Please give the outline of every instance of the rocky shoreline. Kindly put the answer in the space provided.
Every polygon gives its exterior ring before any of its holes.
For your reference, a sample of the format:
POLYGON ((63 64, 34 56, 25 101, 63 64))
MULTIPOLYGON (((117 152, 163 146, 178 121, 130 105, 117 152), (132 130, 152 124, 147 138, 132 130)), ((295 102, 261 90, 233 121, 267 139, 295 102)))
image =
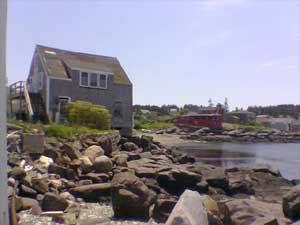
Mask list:
POLYGON ((277 130, 272 129, 268 129, 256 131, 246 130, 248 129, 234 130, 229 129, 225 130, 220 130, 216 131, 208 128, 202 128, 197 130, 193 130, 174 128, 169 129, 156 131, 155 134, 174 134, 178 135, 181 139, 186 140, 193 140, 205 142, 226 142, 249 143, 300 143, 300 132, 285 132, 277 130))
POLYGON ((203 214, 210 225, 235 224, 289 224, 300 219, 300 188, 295 181, 288 180, 281 176, 279 171, 266 165, 259 165, 250 168, 222 168, 198 162, 184 153, 178 153, 156 141, 152 137, 147 135, 127 137, 121 137, 117 134, 82 136, 68 140, 59 140, 55 138, 45 138, 43 148, 36 153, 31 153, 24 149, 24 134, 18 130, 13 132, 11 127, 8 139, 9 190, 10 199, 13 199, 13 187, 16 187, 15 208, 18 214, 21 224, 38 224, 36 221, 44 221, 39 224, 77 224, 83 225, 108 224, 153 224, 162 223, 175 224, 170 222, 176 213, 175 204, 188 204, 183 201, 178 201, 183 192, 188 189, 200 196, 203 214), (96 210, 86 210, 90 207, 96 210))

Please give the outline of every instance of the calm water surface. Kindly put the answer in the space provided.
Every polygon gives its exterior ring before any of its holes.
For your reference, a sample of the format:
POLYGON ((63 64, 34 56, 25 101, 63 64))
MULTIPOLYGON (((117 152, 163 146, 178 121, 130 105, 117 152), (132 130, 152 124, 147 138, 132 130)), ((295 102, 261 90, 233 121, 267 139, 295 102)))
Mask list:
POLYGON ((288 179, 300 179, 300 144, 288 143, 277 144, 257 143, 248 144, 230 143, 211 143, 207 144, 193 143, 188 144, 187 143, 178 145, 179 148, 185 152, 194 156, 196 160, 220 166, 224 166, 228 167, 233 166, 252 166, 256 164, 269 164, 280 170, 281 174, 288 179))

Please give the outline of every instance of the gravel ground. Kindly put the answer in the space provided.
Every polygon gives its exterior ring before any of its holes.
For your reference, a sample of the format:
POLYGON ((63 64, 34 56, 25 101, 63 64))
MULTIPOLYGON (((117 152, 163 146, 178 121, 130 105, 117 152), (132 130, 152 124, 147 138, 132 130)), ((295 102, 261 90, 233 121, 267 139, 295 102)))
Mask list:
MULTIPOLYGON (((79 215, 77 219, 77 225, 157 225, 157 223, 151 222, 145 222, 134 220, 120 220, 113 217, 113 210, 110 204, 86 203, 80 204, 80 211, 79 215)), ((31 214, 29 209, 28 211, 23 211, 18 214, 20 218, 19 224, 24 225, 60 225, 63 223, 58 223, 53 221, 52 217, 46 216, 36 216, 31 214)))

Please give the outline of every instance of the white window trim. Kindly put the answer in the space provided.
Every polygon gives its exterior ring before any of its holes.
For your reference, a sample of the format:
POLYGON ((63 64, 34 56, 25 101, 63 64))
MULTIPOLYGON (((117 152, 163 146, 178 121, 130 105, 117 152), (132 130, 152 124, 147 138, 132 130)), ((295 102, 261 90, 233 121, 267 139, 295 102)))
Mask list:
POLYGON ((98 89, 107 89, 108 87, 108 75, 113 75, 110 73, 97 71, 93 71, 79 70, 79 86, 82 87, 98 89), (97 74, 97 85, 98 85, 97 87, 93 86, 90 85, 90 76, 92 73, 95 74, 97 74), (83 85, 82 82, 82 73, 87 73, 88 75, 88 83, 87 85, 83 85), (100 76, 103 75, 104 75, 106 79, 105 80, 105 87, 101 87, 100 84, 100 76))

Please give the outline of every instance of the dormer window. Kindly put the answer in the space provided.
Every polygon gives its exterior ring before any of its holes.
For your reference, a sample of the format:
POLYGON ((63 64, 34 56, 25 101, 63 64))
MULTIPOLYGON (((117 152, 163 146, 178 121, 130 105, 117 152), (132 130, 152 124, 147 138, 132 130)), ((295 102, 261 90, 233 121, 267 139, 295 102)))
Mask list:
POLYGON ((80 74, 80 86, 83 87, 98 88, 103 89, 107 89, 108 75, 109 74, 103 73, 91 72, 87 72, 81 71, 80 74))

